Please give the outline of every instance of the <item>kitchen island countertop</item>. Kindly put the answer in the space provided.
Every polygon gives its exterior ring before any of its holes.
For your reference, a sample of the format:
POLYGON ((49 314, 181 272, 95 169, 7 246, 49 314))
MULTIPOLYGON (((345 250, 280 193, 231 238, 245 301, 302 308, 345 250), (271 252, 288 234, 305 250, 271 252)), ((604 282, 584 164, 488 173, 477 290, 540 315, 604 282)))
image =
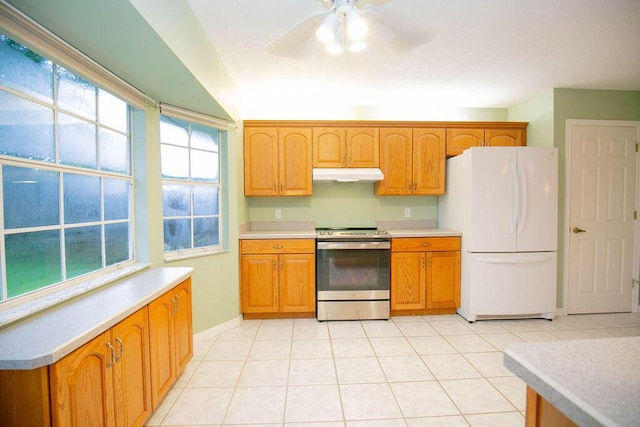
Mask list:
POLYGON ((627 426, 636 425, 640 419, 640 360, 637 356, 640 352, 640 337, 620 337, 563 341, 520 343, 511 345, 504 351, 504 366, 518 376, 532 389, 576 424, 592 426, 627 426))

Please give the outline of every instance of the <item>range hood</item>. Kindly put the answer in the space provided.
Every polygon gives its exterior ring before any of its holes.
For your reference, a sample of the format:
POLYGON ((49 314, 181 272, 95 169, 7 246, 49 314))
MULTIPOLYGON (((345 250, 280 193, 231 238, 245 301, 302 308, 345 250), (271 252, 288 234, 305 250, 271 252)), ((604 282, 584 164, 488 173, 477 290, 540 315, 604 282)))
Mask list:
POLYGON ((384 176, 382 172, 379 168, 313 168, 313 182, 374 182, 383 180, 384 176))

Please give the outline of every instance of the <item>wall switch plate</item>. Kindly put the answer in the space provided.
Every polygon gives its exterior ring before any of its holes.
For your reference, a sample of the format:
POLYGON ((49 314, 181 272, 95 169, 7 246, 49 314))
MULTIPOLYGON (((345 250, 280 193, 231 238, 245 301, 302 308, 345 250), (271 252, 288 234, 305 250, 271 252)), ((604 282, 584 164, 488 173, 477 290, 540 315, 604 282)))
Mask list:
POLYGON ((404 216, 407 218, 411 217, 411 208, 405 208, 404 212, 404 216))
POLYGON ((275 212, 275 219, 282 219, 282 210, 280 209, 276 209, 275 212))

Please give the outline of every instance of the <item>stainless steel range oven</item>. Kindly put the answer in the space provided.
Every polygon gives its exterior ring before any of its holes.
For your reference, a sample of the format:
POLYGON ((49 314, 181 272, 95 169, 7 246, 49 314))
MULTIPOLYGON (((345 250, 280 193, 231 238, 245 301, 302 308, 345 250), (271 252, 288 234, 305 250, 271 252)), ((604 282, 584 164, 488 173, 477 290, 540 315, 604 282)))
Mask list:
POLYGON ((319 321, 330 320, 389 319, 390 313, 390 235, 384 231, 373 228, 361 228, 357 229, 317 229, 316 267, 317 317, 319 321))

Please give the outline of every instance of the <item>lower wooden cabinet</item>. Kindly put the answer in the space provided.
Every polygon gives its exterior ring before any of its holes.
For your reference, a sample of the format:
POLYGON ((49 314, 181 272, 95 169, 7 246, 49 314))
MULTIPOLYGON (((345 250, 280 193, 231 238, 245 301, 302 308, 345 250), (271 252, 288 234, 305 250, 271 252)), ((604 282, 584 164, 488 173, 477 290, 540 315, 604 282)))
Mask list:
POLYGON ((259 240, 241 240, 241 287, 242 309, 245 318, 290 317, 313 317, 315 313, 315 239, 261 239, 259 240))
POLYGON ((416 314, 436 314, 455 313, 460 303, 460 237, 422 237, 418 238, 392 238, 391 267, 391 315, 416 314))
POLYGON ((50 366, 52 420, 53 425, 66 426, 79 426, 91 421, 91 425, 110 426, 141 426, 152 412, 150 388, 148 335, 149 333, 147 307, 144 307, 115 326, 109 331, 105 332, 50 366))
POLYGON ((151 397, 154 410, 166 395, 193 355, 192 332, 191 280, 189 279, 179 285, 149 304, 151 365, 151 397))
POLYGON ((40 426, 142 426, 183 369, 192 356, 191 281, 187 279, 159 298, 129 316, 111 328, 92 339, 51 365, 31 370, 0 370, 0 426, 7 427, 40 426), (170 372, 170 380, 164 378, 165 372, 170 372))

